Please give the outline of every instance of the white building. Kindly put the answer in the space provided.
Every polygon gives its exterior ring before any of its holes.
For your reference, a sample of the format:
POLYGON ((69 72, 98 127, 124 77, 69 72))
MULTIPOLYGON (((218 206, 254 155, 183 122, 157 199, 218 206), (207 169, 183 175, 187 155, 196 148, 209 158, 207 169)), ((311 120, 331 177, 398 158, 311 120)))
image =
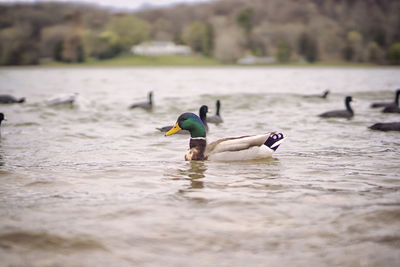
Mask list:
POLYGON ((151 41, 149 42, 141 43, 141 44, 133 46, 131 50, 132 53, 138 55, 154 56, 163 55, 186 55, 191 54, 191 50, 190 47, 183 45, 176 45, 175 43, 168 41, 151 41))
POLYGON ((275 58, 273 57, 259 57, 251 56, 248 56, 238 59, 237 63, 239 64, 246 65, 265 64, 272 64, 276 62, 275 58))

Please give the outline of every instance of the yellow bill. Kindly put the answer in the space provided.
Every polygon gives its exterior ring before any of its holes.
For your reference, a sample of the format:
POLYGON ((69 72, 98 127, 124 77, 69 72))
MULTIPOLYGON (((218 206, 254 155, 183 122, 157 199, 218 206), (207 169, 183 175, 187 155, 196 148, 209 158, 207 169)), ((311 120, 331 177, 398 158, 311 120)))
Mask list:
POLYGON ((168 136, 176 133, 181 130, 182 130, 178 124, 177 122, 165 135, 166 136, 168 136))

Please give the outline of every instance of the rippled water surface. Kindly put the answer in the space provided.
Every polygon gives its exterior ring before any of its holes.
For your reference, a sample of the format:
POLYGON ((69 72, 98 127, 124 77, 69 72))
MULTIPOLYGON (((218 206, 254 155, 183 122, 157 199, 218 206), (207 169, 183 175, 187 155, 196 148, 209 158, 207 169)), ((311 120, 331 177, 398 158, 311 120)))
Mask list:
POLYGON ((400 259, 400 132, 372 132, 367 127, 376 122, 400 121, 400 114, 384 114, 368 107, 375 100, 393 100, 395 89, 400 87, 400 69, 278 68, 104 68, 4 69, 0 70, 0 92, 28 98, 26 104, 0 105, 8 120, 1 124, 0 161, 0 266, 288 266, 399 266, 400 259), (173 124, 180 113, 187 111, 196 112, 202 104, 207 104, 213 114, 217 98, 221 100, 224 124, 210 125, 209 140, 238 135, 263 133, 273 130, 283 131, 288 137, 271 159, 245 162, 185 162, 183 158, 188 145, 188 137, 183 135, 164 136, 155 128, 173 124), (343 100, 347 94, 357 99, 353 106, 356 116, 352 119, 321 119, 317 115, 325 111, 344 108, 343 100), (73 107, 48 107, 44 101, 57 94, 79 92, 77 104, 73 107), (153 112, 127 109, 132 102, 145 100, 148 90, 153 90, 155 105, 153 112), (303 94, 320 93, 329 88, 331 93, 326 100, 302 98, 303 94))

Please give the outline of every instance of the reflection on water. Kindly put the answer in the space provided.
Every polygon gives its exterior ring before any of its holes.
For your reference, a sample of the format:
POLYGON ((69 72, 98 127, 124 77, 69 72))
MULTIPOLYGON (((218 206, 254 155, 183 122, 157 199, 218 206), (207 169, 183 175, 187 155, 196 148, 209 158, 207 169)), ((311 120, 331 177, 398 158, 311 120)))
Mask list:
POLYGON ((71 266, 186 266, 208 266, 218 264, 224 266, 334 266, 397 266, 400 261, 399 247, 400 159, 399 133, 374 132, 367 128, 374 123, 400 120, 399 114, 385 114, 369 108, 370 102, 393 99, 393 89, 400 87, 400 69, 278 68, 191 68, 0 69, 0 85, 5 92, 27 98, 27 103, 0 107, 9 120, 1 124, 0 161, 0 256, 4 266, 56 266, 61 263, 71 266), (200 105, 207 104, 213 115, 216 99, 221 99, 224 124, 209 125, 208 142, 226 137, 263 133, 275 130, 284 132, 288 137, 271 159, 239 162, 187 162, 183 161, 188 145, 188 135, 175 135, 167 138, 155 128, 174 123, 181 112, 189 111, 197 113, 200 105), (326 111, 343 107, 343 98, 350 94, 358 100, 353 106, 356 114, 352 120, 322 119, 316 115, 326 111), (56 108, 47 106, 44 101, 54 94, 80 92, 75 108, 56 108), (154 91, 154 108, 152 112, 127 109, 130 104, 142 100, 150 88, 154 91), (318 94, 327 88, 331 89, 327 99, 305 99, 303 95, 318 94))
POLYGON ((174 171, 169 170, 167 171, 169 172, 164 174, 165 177, 174 180, 183 180, 191 182, 187 189, 200 189, 204 187, 204 183, 202 179, 203 178, 205 177, 205 173, 207 170, 207 163, 202 161, 190 161, 192 162, 187 162, 176 170, 174 171))
POLYGON ((204 187, 203 181, 201 179, 205 177, 205 173, 207 169, 206 164, 207 163, 203 162, 199 161, 200 162, 189 162, 189 168, 186 172, 186 175, 189 177, 190 181, 190 188, 193 189, 200 189, 204 187))

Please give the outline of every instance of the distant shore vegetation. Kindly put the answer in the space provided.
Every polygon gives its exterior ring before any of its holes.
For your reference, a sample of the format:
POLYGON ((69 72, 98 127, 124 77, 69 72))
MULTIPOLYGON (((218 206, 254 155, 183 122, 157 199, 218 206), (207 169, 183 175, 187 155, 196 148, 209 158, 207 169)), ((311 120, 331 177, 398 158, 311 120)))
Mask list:
POLYGON ((42 2, 31 4, 0 4, 0 65, 64 65, 68 64, 129 66, 142 65, 176 65, 180 66, 193 65, 198 66, 207 65, 234 64, 238 62, 269 62, 269 64, 322 65, 327 64, 400 65, 400 0, 287 0, 220 0, 193 5, 179 5, 165 8, 147 9, 134 12, 118 12, 89 5, 42 2), (166 41, 190 47, 192 54, 183 56, 175 55, 153 56, 133 55, 131 51, 133 46, 150 41, 166 41))

